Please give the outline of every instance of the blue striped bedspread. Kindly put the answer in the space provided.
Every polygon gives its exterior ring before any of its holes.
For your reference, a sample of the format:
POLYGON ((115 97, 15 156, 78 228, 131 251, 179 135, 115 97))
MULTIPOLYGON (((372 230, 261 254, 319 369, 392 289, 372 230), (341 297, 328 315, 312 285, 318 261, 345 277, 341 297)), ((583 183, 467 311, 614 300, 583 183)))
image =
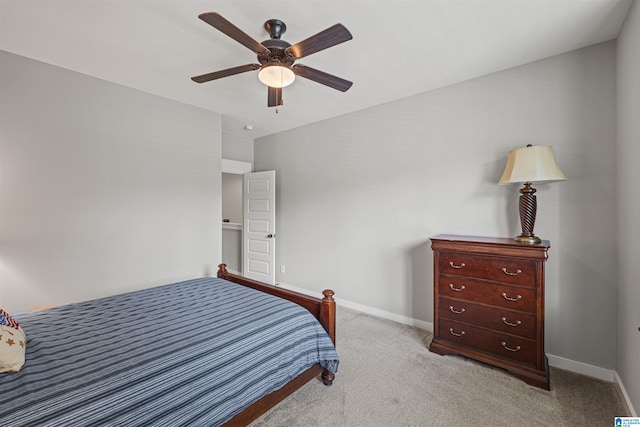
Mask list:
POLYGON ((335 373, 339 365, 338 355, 327 333, 307 310, 291 302, 217 278, 201 278, 32 313, 20 313, 15 316, 27 335, 26 363, 20 372, 0 374, 0 426, 211 426, 220 425, 266 394, 280 388, 304 370, 317 363, 335 373))

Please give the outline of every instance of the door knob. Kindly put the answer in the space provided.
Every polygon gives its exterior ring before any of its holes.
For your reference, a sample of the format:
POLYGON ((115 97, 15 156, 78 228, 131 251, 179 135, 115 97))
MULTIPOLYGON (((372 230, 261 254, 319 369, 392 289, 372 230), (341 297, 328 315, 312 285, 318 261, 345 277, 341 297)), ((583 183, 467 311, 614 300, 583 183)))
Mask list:
POLYGON ((269 238, 273 238, 276 236, 273 234, 269 234, 265 237, 269 238))

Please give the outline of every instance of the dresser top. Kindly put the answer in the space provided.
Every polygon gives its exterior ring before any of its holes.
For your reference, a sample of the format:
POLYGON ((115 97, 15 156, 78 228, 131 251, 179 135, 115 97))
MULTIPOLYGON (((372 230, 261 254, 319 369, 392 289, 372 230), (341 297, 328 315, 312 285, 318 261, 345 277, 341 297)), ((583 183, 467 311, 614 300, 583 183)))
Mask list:
POLYGON ((494 237, 472 236, 441 234, 431 238, 433 250, 462 252, 500 256, 510 256, 522 258, 547 260, 547 254, 550 244, 548 240, 543 240, 539 243, 535 244, 528 244, 518 242, 512 238, 500 238, 494 237))
POLYGON ((460 242, 477 243, 481 244, 483 243, 495 245, 495 244, 518 247, 519 248, 525 247, 538 248, 549 248, 551 243, 547 240, 543 240, 539 243, 535 244, 530 244, 517 242, 514 238, 488 237, 480 236, 454 235, 450 234, 442 234, 431 237, 431 240, 456 241, 460 242))

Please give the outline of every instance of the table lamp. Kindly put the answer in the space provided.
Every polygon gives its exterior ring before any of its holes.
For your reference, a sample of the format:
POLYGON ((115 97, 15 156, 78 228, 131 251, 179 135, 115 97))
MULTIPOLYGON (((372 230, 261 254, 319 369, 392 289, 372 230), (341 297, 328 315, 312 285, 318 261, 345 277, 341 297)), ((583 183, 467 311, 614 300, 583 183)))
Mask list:
POLYGON ((498 184, 524 183, 524 187, 520 189, 519 210, 522 233, 514 239, 519 242, 531 244, 540 243, 541 239, 534 235, 533 231, 536 217, 537 203, 535 194, 536 189, 532 187, 532 182, 545 182, 566 180, 567 178, 560 169, 555 160, 551 146, 536 146, 529 145, 525 147, 512 150, 508 153, 507 163, 503 174, 498 184))

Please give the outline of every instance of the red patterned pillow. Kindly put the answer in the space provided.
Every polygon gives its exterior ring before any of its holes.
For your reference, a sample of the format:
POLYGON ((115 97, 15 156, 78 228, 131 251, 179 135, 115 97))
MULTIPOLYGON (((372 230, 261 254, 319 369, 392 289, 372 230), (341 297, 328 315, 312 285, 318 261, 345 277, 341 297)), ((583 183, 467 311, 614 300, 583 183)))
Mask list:
POLYGON ((0 372, 16 372, 20 370, 25 361, 26 337, 22 329, 17 322, 5 311, 0 308, 0 372))
POLYGON ((5 325, 17 329, 19 326, 18 322, 14 319, 5 311, 1 308, 0 309, 0 325, 5 325))

